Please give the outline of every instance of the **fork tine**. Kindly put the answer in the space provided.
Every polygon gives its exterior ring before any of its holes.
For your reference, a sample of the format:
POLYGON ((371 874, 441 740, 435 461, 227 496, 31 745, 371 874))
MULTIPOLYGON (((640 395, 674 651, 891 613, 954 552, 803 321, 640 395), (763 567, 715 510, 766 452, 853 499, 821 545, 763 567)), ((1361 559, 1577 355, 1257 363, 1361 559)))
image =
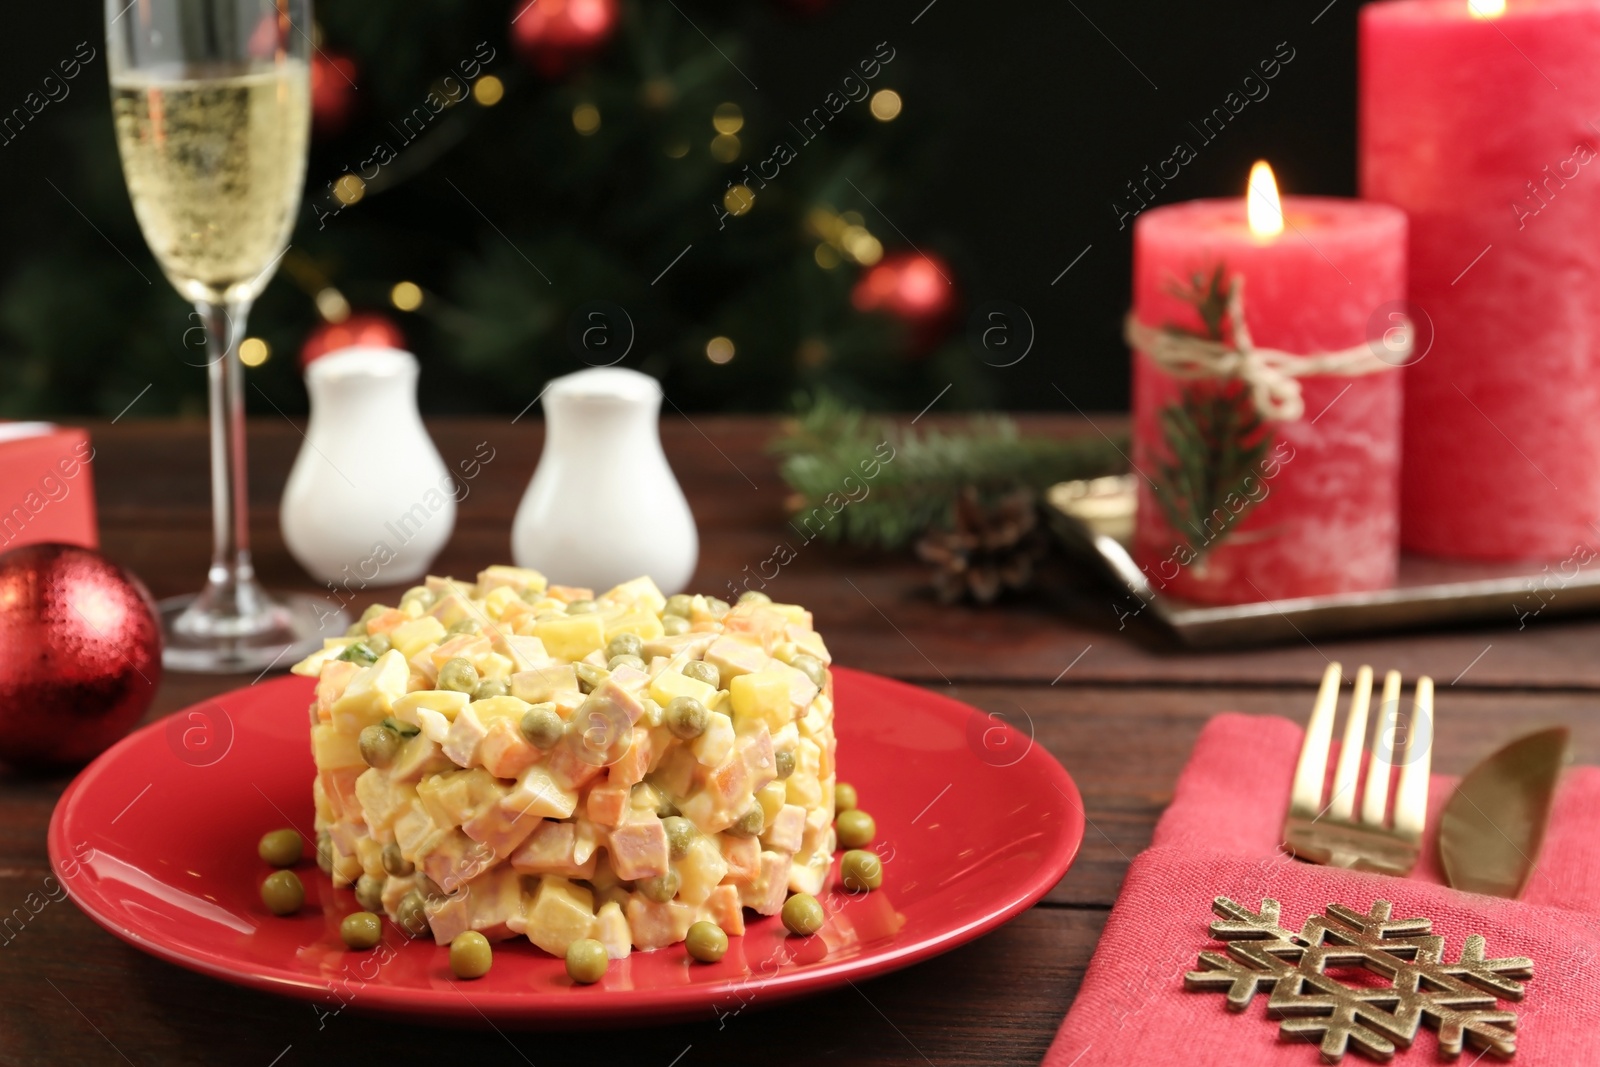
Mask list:
POLYGON ((1419 842, 1425 826, 1434 720, 1433 680, 1425 675, 1418 679, 1414 696, 1414 706, 1407 737, 1405 760, 1401 768, 1396 793, 1394 831, 1419 842))
POLYGON ((1392 741, 1396 723, 1401 681, 1400 672, 1391 669, 1385 676, 1379 712, 1369 760, 1360 820, 1365 825, 1377 828, 1385 826, 1390 774, 1393 765, 1392 752, 1392 741))
POLYGON ((1340 664, 1332 661, 1325 671, 1307 727, 1291 791, 1291 813, 1313 819, 1319 813, 1339 689, 1342 677, 1340 664))
POLYGON ((1335 820, 1349 820, 1353 812, 1361 754, 1363 749, 1372 688, 1373 672, 1370 666, 1362 665, 1358 670, 1354 683, 1354 689, 1333 782, 1333 792, 1328 805, 1328 815, 1335 820))

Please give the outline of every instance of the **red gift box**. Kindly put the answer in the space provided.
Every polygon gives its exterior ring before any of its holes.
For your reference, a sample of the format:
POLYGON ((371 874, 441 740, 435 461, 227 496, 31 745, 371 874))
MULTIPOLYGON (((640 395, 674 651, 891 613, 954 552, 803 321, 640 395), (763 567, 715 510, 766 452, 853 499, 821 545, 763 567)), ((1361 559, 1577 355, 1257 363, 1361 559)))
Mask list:
POLYGON ((0 552, 35 543, 56 542, 98 548, 98 537, 91 462, 94 452, 86 431, 38 422, 0 422, 0 552))

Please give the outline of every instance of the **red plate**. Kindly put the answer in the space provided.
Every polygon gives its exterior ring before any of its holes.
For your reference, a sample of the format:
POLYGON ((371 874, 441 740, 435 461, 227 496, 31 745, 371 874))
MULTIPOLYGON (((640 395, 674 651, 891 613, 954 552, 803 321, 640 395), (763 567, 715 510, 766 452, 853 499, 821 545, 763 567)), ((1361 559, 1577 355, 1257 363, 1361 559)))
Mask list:
POLYGON ((66 789, 51 819, 48 848, 55 872, 82 910, 113 934, 160 958, 233 983, 355 1010, 472 1023, 482 1018, 529 1027, 561 1027, 725 1014, 882 974, 953 948, 1007 921, 1042 897, 1068 870, 1085 832, 1082 802, 1072 778, 1029 736, 990 714, 910 686, 847 669, 835 669, 840 772, 876 819, 885 876, 882 890, 857 896, 837 888, 821 897, 829 921, 811 938, 789 938, 776 918, 753 920, 717 965, 694 964, 679 945, 613 962, 601 984, 584 988, 569 981, 562 962, 520 939, 497 946, 492 972, 471 983, 451 978, 446 947, 406 941, 387 923, 384 943, 370 952, 348 952, 338 937, 339 920, 358 908, 350 891, 336 890, 311 862, 301 863, 307 906, 293 918, 274 917, 261 905, 257 887, 270 869, 255 856, 260 834, 287 825, 310 830, 312 765, 306 732, 311 680, 290 677, 234 691, 147 726, 100 756, 66 789))

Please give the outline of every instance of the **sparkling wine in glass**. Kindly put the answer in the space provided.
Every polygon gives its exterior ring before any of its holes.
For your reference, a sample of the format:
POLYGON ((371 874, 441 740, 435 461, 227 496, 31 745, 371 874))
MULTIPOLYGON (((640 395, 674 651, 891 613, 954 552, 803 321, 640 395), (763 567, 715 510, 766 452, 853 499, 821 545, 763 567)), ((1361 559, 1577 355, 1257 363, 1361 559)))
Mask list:
POLYGON ((309 64, 311 0, 105 0, 115 133, 135 213, 151 250, 177 292, 193 303, 206 335, 214 547, 207 583, 199 594, 162 601, 166 666, 178 670, 217 672, 248 671, 289 664, 349 622, 324 600, 271 596, 256 583, 249 550, 242 365, 236 353, 252 302, 266 285, 288 247, 304 179, 310 120, 309 64))

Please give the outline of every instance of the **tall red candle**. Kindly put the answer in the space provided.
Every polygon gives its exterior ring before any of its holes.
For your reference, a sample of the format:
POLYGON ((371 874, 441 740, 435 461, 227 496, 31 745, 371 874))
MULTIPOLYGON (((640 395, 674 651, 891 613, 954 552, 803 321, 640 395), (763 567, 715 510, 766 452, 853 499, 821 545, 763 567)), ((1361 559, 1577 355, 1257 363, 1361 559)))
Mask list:
POLYGON ((1402 536, 1406 548, 1424 553, 1476 559, 1560 558, 1595 538, 1600 514, 1600 203, 1600 4, 1590 0, 1511 0, 1496 18, 1497 0, 1394 0, 1366 5, 1361 11, 1361 185, 1365 196, 1404 208, 1411 222, 1410 297, 1431 320, 1436 335, 1431 351, 1406 370, 1402 536))
MULTIPOLYGON (((1142 476, 1133 556, 1157 591, 1200 603, 1239 603, 1379 588, 1393 584, 1397 567, 1401 384, 1399 370, 1383 362, 1346 373, 1293 377, 1302 410, 1290 418, 1261 419, 1248 375, 1184 376, 1152 358, 1155 336, 1130 324, 1134 344, 1134 464, 1142 476)), ((1323 198, 1291 197, 1283 201, 1283 232, 1267 237, 1251 231, 1243 197, 1182 204, 1146 211, 1135 226, 1134 321, 1151 330, 1209 332, 1193 292, 1181 297, 1174 291, 1199 274, 1208 279, 1204 286, 1243 284, 1241 306, 1247 337, 1224 321, 1220 349, 1275 348, 1289 363, 1347 351, 1346 364, 1382 354, 1385 328, 1404 297, 1406 222, 1402 213, 1386 206, 1323 198)))

